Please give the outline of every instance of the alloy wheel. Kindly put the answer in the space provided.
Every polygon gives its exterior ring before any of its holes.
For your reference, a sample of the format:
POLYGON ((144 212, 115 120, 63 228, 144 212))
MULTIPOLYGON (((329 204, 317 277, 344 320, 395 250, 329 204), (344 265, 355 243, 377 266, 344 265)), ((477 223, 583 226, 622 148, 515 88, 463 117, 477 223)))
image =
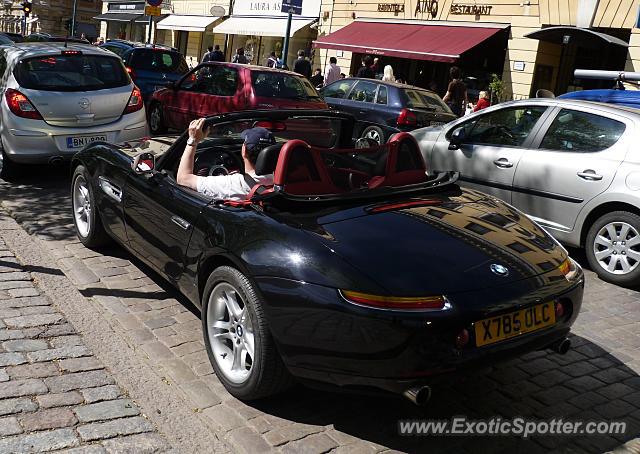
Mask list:
POLYGON ((92 208, 88 186, 86 179, 81 175, 78 175, 74 181, 73 194, 73 202, 74 218, 79 234, 84 237, 88 237, 91 227, 91 212, 92 208))
POLYGON ((380 135, 376 130, 372 129, 371 129, 363 136, 366 138, 371 139, 375 141, 379 144, 381 144, 382 141, 380 135))
POLYGON ((210 295, 207 310, 207 326, 210 345, 216 362, 226 379, 233 383, 240 384, 246 381, 250 376, 254 360, 255 340, 253 326, 247 305, 238 291, 230 283, 222 282, 215 286, 210 295))
POLYGON ((595 258, 600 266, 609 273, 619 275, 627 274, 635 270, 640 263, 640 235, 636 229, 628 223, 624 222, 612 222, 603 226, 596 235, 592 245, 595 258))
POLYGON ((154 131, 159 131, 161 127, 161 124, 160 109, 157 105, 152 109, 149 120, 151 130, 154 131))

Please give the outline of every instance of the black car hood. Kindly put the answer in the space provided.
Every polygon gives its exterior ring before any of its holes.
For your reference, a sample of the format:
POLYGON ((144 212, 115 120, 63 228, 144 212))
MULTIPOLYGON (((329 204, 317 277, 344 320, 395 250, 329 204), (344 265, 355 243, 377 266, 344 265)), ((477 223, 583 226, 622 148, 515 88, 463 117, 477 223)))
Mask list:
POLYGON ((473 191, 464 190, 459 196, 415 199, 338 211, 317 219, 318 225, 310 234, 393 295, 421 295, 450 294, 494 287, 541 275, 558 267, 567 258, 566 251, 541 228, 521 213, 495 198, 473 191), (499 273, 504 266, 509 272, 504 276, 499 273))

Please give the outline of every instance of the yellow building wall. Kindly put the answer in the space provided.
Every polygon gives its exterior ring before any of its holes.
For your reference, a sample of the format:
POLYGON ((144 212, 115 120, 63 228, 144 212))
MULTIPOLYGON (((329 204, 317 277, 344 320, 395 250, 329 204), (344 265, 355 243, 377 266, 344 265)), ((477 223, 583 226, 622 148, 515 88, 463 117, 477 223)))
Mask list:
MULTIPOLYGON (((579 0, 485 0, 474 2, 462 2, 458 0, 440 0, 435 17, 429 12, 416 11, 417 4, 420 0, 372 0, 323 0, 321 10, 319 36, 330 34, 349 24, 356 18, 409 19, 443 21, 459 21, 483 23, 490 22, 511 24, 511 35, 508 43, 502 77, 504 88, 503 99, 518 99, 530 97, 536 64, 551 66, 553 70, 553 87, 557 76, 560 51, 560 46, 527 38, 523 36, 544 26, 555 25, 566 25, 575 26, 578 19, 579 0), (451 5, 460 3, 492 6, 488 13, 480 16, 452 14, 451 5), (381 3, 404 5, 404 11, 392 12, 379 12, 377 6, 381 3), (515 62, 525 67, 522 71, 514 69, 515 62)), ((632 29, 635 24, 640 4, 640 0, 599 0, 593 19, 593 27, 632 29)), ((336 56, 345 74, 351 66, 352 53, 345 51, 318 49, 322 67, 327 66, 329 57, 336 56)), ((640 30, 633 29, 626 69, 640 71, 640 30)))

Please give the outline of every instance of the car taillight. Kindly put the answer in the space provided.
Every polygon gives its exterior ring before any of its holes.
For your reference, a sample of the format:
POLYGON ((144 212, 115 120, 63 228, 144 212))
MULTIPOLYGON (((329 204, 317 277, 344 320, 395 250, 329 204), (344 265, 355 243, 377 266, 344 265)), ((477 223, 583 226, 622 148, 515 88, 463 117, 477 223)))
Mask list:
POLYGON ((136 77, 136 75, 132 68, 128 67, 125 67, 126 70, 129 75, 130 75, 131 79, 135 81, 136 77))
POLYGON ((445 309, 448 303, 444 296, 408 297, 384 296, 369 294, 346 290, 341 290, 341 294, 346 300, 359 305, 368 306, 385 309, 415 310, 426 309, 445 309))
POLYGON ((417 117, 415 113, 405 108, 403 108, 398 116, 397 121, 397 126, 417 126, 417 117))
POLYGON ((127 105, 123 113, 123 114, 127 114, 135 112, 141 110, 144 104, 141 93, 138 87, 134 87, 131 95, 127 105))
POLYGON ((7 89, 5 95, 8 106, 11 112, 19 117, 38 120, 42 120, 43 118, 34 106, 24 94, 14 89, 7 89))

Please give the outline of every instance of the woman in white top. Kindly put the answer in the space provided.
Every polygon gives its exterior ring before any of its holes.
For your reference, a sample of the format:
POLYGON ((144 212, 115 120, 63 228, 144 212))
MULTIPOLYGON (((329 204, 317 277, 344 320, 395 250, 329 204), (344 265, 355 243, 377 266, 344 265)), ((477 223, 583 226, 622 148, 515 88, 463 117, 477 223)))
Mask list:
POLYGON ((384 72, 383 74, 382 81, 396 82, 396 79, 394 75, 392 66, 388 65, 387 64, 384 68, 384 72))

